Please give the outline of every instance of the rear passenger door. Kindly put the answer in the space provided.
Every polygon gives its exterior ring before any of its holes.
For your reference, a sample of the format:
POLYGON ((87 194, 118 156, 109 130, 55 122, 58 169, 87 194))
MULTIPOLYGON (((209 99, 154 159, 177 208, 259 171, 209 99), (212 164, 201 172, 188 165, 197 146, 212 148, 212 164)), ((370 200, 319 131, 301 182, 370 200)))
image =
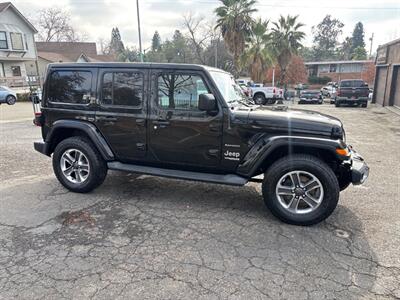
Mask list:
POLYGON ((99 69, 98 85, 99 105, 95 118, 97 127, 104 136, 118 159, 122 161, 132 161, 139 160, 146 155, 146 115, 147 111, 146 106, 146 96, 148 71, 139 69, 99 69))

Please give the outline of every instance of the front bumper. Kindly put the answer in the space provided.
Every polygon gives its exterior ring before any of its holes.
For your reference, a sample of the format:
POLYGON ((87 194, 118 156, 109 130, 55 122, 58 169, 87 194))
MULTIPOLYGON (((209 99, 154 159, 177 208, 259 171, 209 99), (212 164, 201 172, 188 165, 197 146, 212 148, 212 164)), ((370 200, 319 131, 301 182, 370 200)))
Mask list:
POLYGON ((356 185, 363 184, 367 179, 369 175, 369 168, 368 166, 361 155, 359 155, 350 145, 351 155, 351 180, 354 185, 356 185))

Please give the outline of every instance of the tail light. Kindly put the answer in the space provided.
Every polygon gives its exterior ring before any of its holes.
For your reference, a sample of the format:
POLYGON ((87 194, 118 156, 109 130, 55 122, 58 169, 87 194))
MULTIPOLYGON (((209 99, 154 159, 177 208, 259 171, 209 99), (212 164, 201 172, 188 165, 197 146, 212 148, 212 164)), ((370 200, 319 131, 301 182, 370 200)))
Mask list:
POLYGON ((338 89, 336 95, 339 96, 341 96, 341 91, 339 90, 338 89))
POLYGON ((34 116, 34 120, 33 121, 34 125, 42 127, 40 126, 44 125, 42 123, 42 116, 40 99, 38 95, 33 93, 33 94, 30 95, 30 99, 32 103, 33 107, 34 116))
POLYGON ((276 89, 274 87, 273 91, 274 95, 276 93, 276 89))

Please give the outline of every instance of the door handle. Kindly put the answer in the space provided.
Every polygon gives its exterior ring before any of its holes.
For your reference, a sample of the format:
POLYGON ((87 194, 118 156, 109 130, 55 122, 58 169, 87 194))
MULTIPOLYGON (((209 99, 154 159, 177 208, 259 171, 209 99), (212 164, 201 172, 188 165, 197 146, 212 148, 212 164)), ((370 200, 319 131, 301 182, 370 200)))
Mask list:
POLYGON ((95 118, 97 119, 95 120, 100 121, 113 122, 117 121, 117 118, 116 117, 106 116, 99 116, 95 118))
POLYGON ((159 125, 169 125, 170 123, 169 121, 163 120, 157 120, 152 122, 154 123, 152 124, 159 125))
POLYGON ((136 119, 136 124, 142 126, 146 125, 145 124, 145 119, 136 119))

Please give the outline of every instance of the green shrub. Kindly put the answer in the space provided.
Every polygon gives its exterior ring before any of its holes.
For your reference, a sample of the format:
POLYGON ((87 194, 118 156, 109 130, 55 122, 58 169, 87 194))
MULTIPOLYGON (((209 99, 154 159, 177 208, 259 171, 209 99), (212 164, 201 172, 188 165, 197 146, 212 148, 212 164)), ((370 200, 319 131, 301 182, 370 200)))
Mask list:
POLYGON ((332 79, 330 77, 326 76, 322 77, 314 76, 309 76, 308 78, 308 82, 311 84, 327 84, 327 83, 332 81, 332 79))
POLYGON ((17 93, 17 101, 20 102, 28 102, 30 101, 29 98, 30 93, 17 93))

